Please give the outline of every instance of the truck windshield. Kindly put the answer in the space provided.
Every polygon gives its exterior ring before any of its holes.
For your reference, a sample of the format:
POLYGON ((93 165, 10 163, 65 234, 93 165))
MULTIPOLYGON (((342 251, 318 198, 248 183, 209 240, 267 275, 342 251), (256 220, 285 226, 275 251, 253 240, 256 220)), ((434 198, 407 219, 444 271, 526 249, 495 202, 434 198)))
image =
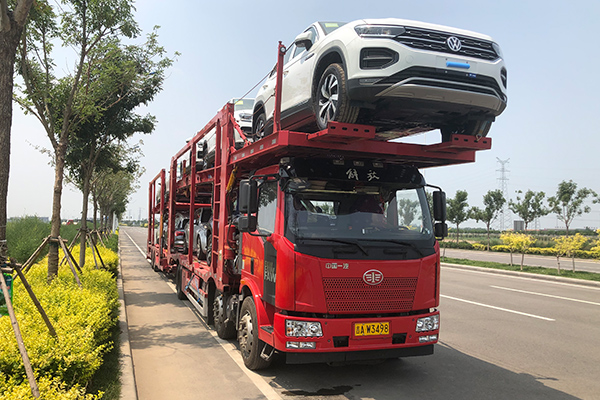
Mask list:
POLYGON ((396 241, 408 242, 432 239, 433 235, 432 222, 425 193, 422 187, 410 188, 395 186, 374 186, 364 191, 347 191, 331 188, 320 190, 309 189, 304 191, 286 194, 286 234, 292 241, 304 239, 346 239, 359 240, 364 243, 373 242, 385 242, 392 243, 396 241))

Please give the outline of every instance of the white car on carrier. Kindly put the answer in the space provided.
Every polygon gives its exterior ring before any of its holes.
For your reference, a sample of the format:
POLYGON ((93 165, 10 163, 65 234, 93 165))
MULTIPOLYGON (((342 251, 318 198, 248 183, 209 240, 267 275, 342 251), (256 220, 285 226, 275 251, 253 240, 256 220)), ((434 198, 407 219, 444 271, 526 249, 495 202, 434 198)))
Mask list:
MULTIPOLYGON (((489 36, 469 31, 421 22, 397 19, 366 19, 349 23, 325 22, 314 23, 298 36, 288 48, 284 58, 281 115, 282 129, 306 130, 325 129, 329 121, 375 125, 379 139, 386 140, 435 129, 441 129, 443 140, 448 140, 453 133, 486 136, 495 117, 501 114, 507 105, 507 72, 500 48, 489 36)), ((252 134, 259 137, 272 133, 276 73, 274 69, 258 92, 254 104, 252 134)))

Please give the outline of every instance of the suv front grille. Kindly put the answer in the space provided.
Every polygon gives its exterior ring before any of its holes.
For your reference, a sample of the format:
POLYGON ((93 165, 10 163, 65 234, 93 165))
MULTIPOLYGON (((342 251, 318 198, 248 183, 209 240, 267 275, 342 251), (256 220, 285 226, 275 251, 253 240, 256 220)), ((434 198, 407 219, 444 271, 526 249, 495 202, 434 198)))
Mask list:
POLYGON ((329 313, 377 313, 404 312, 412 309, 417 284, 417 278, 386 278, 380 285, 367 285, 361 277, 356 278, 323 278, 326 302, 329 313))
POLYGON ((417 49, 441 52, 455 55, 471 57, 491 61, 500 58, 494 49, 492 42, 467 36, 419 28, 409 27, 405 27, 405 32, 395 38, 395 40, 409 47, 417 49), (462 45, 460 51, 454 51, 449 48, 447 44, 448 37, 455 37, 460 39, 462 45))

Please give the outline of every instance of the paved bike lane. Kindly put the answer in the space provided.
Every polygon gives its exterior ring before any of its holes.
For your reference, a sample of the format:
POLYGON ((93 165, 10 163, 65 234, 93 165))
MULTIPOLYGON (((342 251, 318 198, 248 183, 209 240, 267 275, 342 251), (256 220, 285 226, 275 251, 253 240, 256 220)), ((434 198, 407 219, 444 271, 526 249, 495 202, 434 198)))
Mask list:
POLYGON ((128 327, 128 333, 138 400, 172 399, 267 399, 244 370, 235 362, 194 312, 188 302, 179 301, 163 274, 153 271, 140 250, 133 241, 144 243, 136 238, 140 230, 121 229, 120 244, 124 297, 128 327))

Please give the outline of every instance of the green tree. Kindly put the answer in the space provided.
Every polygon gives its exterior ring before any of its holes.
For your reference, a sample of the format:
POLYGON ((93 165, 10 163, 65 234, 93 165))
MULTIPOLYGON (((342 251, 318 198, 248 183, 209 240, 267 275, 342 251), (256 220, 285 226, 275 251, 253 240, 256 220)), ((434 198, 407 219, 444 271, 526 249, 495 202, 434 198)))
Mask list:
POLYGON ((565 236, 555 239, 555 244, 554 248, 556 249, 557 263, 558 272, 560 275, 560 257, 564 256, 572 258, 572 269, 575 273, 575 251, 580 250, 585 244, 588 240, 584 236, 578 233, 573 236, 565 236))
POLYGON ((413 201, 409 199, 398 199, 398 213, 400 217, 401 221, 401 225, 408 227, 410 226, 415 218, 419 204, 419 201, 413 201))
POLYGON ((490 228, 492 223, 496 220, 506 201, 501 190, 493 190, 484 195, 483 201, 484 205, 483 210, 477 207, 473 207, 470 212, 471 218, 476 220, 477 222, 481 221, 486 224, 487 236, 487 250, 490 251, 490 228))
MULTIPOLYGON (((136 133, 150 133, 154 128, 155 119, 152 115, 139 116, 133 111, 140 105, 149 103, 162 87, 165 69, 172 64, 172 60, 164 56, 165 50, 157 44, 156 32, 152 32, 144 46, 127 46, 123 48, 114 40, 97 49, 95 57, 105 60, 100 64, 96 64, 88 73, 88 80, 93 81, 96 88, 91 94, 95 96, 94 103, 98 111, 98 115, 83 122, 74 129, 66 158, 66 162, 69 178, 79 187, 83 194, 82 213, 82 221, 87 221, 90 182, 95 171, 108 168, 113 170, 126 169, 134 171, 128 164, 132 159, 122 158, 123 152, 119 152, 120 144, 136 133)), ((86 226, 82 224, 80 254, 80 265, 85 264, 86 226)))
POLYGON ((93 200, 98 206, 100 213, 101 227, 105 230, 111 229, 113 222, 113 215, 119 219, 126 210, 128 202, 128 197, 139 188, 137 182, 143 171, 141 169, 134 172, 123 170, 117 172, 109 171, 104 171, 97 173, 97 177, 93 180, 92 191, 93 200))
MULTIPOLYGON (((107 42, 118 41, 122 37, 132 38, 138 35, 138 27, 133 18, 133 0, 64 0, 59 8, 59 15, 43 0, 39 0, 37 4, 39 13, 28 26, 27 33, 23 38, 20 57, 21 73, 25 85, 17 99, 20 105, 28 112, 34 114, 44 127, 52 146, 51 152, 55 169, 51 224, 51 237, 60 236, 61 217, 60 217, 66 153, 74 131, 81 122, 101 114, 101 110, 95 101, 97 87, 88 74, 104 61, 98 54, 97 49, 107 42), (72 70, 64 77, 57 77, 56 65, 52 59, 53 43, 60 42, 63 47, 73 49, 77 55, 77 59, 72 70)), ((48 266, 48 281, 52 280, 58 272, 58 244, 53 241, 49 247, 48 266)))
POLYGON ((457 232, 456 237, 457 244, 459 240, 459 228, 460 224, 464 222, 470 218, 468 207, 468 201, 467 203, 468 194, 466 191, 458 190, 457 191, 454 198, 449 198, 447 201, 448 205, 447 210, 447 220, 452 223, 456 225, 457 232))
POLYGON ((15 61, 18 45, 34 0, 18 0, 14 1, 0 0, 0 264, 6 262, 7 258, 6 236, 7 216, 7 199, 10 165, 10 157, 13 93, 15 61))
POLYGON ((563 181, 559 184, 556 195, 549 198, 548 200, 551 212, 555 213, 559 219, 565 224, 567 237, 569 234, 569 228, 575 217, 580 216, 584 213, 589 213, 591 210, 591 206, 583 204, 586 199, 593 197, 593 202, 596 204, 598 195, 593 190, 586 188, 577 189, 577 184, 571 180, 567 181, 563 181))
POLYGON ((536 219, 549 214, 550 210, 543 205, 545 194, 544 192, 536 192, 529 190, 521 197, 523 193, 520 189, 517 193, 516 201, 509 200, 509 209, 524 221, 525 231, 527 231, 528 225, 536 219))

